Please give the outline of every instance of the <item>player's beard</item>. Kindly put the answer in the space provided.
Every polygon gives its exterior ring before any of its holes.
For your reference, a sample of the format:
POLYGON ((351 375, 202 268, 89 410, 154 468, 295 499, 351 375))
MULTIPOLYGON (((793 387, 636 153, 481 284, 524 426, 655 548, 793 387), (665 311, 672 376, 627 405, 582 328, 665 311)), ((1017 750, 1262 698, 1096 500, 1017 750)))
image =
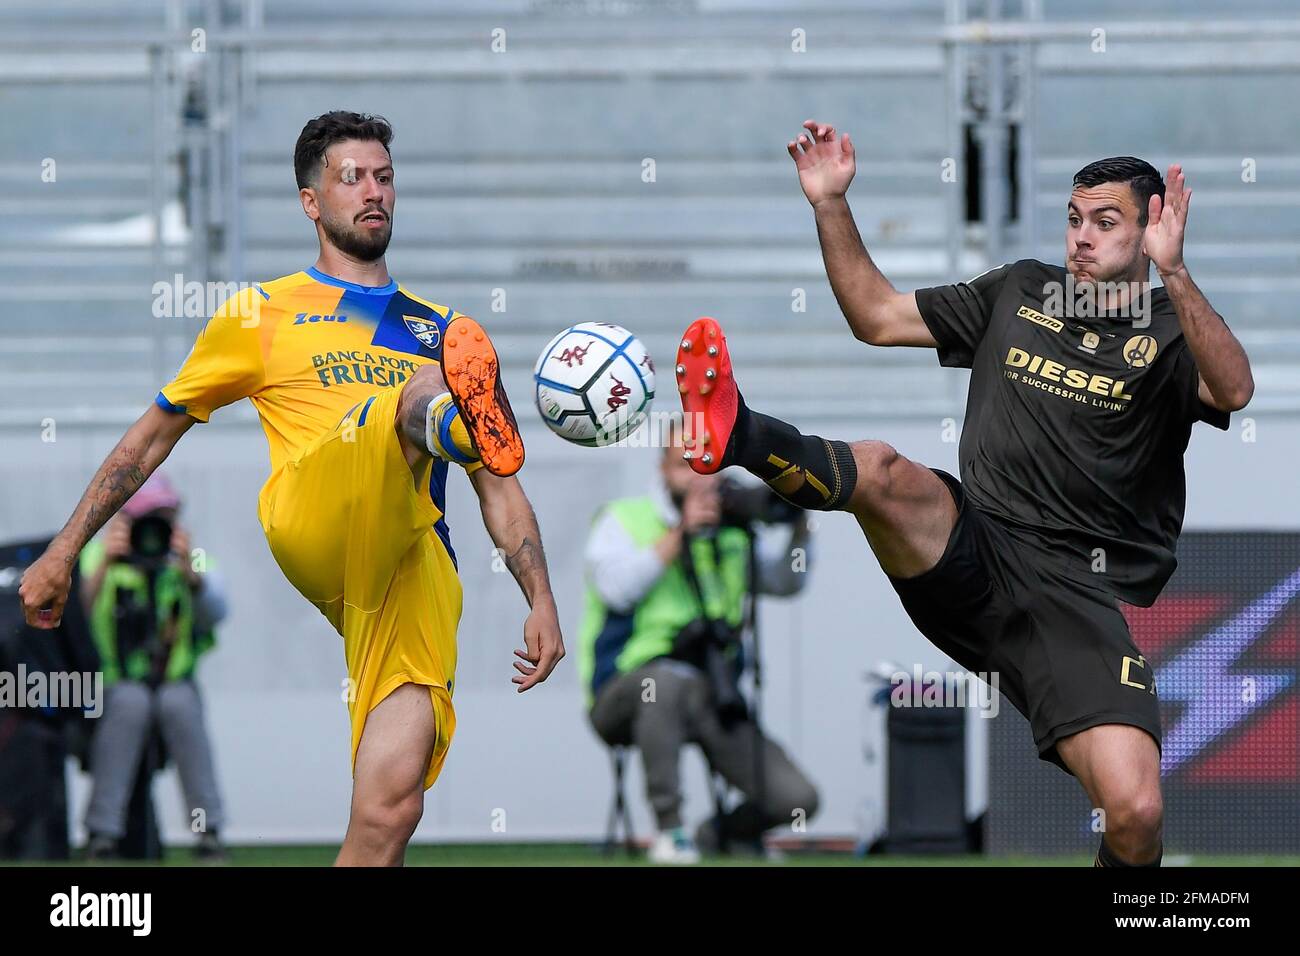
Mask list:
POLYGON ((366 229, 355 223, 341 224, 332 221, 323 215, 320 221, 329 242, 337 249, 347 255, 361 261, 368 262, 374 261, 384 256, 391 237, 392 220, 390 215, 383 229, 377 230, 366 229))

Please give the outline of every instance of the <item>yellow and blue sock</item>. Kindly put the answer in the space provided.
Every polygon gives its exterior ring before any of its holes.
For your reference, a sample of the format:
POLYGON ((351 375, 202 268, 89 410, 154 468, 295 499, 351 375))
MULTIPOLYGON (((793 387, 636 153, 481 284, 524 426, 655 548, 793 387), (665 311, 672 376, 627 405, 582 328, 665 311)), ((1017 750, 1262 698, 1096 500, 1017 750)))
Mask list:
POLYGON ((446 461, 465 465, 479 460, 479 455, 473 444, 459 411, 453 401, 450 393, 446 392, 430 400, 426 413, 426 445, 431 454, 446 461))

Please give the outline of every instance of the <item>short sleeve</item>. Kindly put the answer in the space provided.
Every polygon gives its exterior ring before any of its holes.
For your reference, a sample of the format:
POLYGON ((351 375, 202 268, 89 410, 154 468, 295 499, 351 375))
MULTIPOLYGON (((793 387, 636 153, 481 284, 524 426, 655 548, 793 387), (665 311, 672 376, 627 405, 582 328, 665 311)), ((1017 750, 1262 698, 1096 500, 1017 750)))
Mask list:
POLYGON ((187 414, 201 422, 206 422, 216 409, 254 394, 264 385, 265 373, 261 342, 262 338, 261 293, 255 288, 247 288, 226 301, 208 321, 174 379, 160 390, 155 402, 165 410, 187 414))
POLYGON ((1230 414, 1205 403, 1200 399, 1199 392, 1200 375, 1189 347, 1183 341, 1176 357, 1175 375, 1175 386, 1179 394, 1184 417, 1192 422, 1202 421, 1222 430, 1228 430, 1230 423, 1230 414))
POLYGON ((994 304, 1013 265, 1005 264, 963 283, 919 289, 915 293, 918 310, 938 345, 938 356, 941 366, 971 368, 975 353, 988 327, 994 304))

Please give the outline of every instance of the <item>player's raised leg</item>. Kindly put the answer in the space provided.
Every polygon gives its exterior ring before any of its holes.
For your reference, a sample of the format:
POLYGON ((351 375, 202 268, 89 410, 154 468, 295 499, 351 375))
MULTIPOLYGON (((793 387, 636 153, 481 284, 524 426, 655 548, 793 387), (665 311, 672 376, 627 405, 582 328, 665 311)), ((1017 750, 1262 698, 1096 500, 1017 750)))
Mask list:
POLYGON ((405 848, 423 813, 424 782, 436 741, 437 729, 428 687, 408 682, 398 687, 368 713, 355 761, 353 795, 347 832, 335 865, 401 866, 404 861, 405 848))
POLYGON ((687 442, 687 459, 698 473, 711 473, 730 465, 739 465, 765 481, 773 490, 794 504, 810 510, 846 511, 855 515, 886 574, 901 578, 916 576, 932 568, 942 555, 957 518, 956 506, 946 484, 927 467, 905 458, 883 441, 845 442, 804 435, 786 422, 748 409, 737 388, 723 331, 715 320, 705 317, 690 325, 679 344, 676 372, 688 429, 694 432, 687 442))
POLYGON ((404 385, 395 423, 407 463, 418 475, 422 460, 432 455, 462 464, 480 460, 491 473, 504 477, 516 473, 524 462, 524 448, 516 420, 500 378, 499 360, 487 332, 469 316, 456 316, 445 333, 441 366, 425 365, 404 385))
POLYGON ((1104 723, 1059 740, 1056 750, 1088 794, 1095 808, 1102 811, 1103 837, 1097 860, 1097 866, 1159 866, 1162 854, 1163 803, 1160 788, 1160 753, 1155 741, 1147 731, 1135 726, 1104 723))

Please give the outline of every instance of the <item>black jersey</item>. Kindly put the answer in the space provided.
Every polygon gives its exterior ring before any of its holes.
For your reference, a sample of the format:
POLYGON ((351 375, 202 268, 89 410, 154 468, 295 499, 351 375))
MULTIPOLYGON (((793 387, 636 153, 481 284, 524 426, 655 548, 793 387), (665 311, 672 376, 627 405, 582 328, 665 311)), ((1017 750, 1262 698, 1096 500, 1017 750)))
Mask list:
POLYGON ((1152 289, 1146 310, 1137 318, 1098 315, 1073 297, 1065 268, 1023 259, 990 271, 967 283, 917 290, 915 301, 937 343, 940 364, 972 369, 959 455, 961 479, 974 506, 1003 520, 1023 541, 1056 557, 1071 573, 1098 583, 1126 602, 1150 606, 1176 567, 1174 552, 1186 505, 1183 457, 1194 421, 1203 420, 1226 430, 1230 416, 1199 401, 1198 372, 1166 290, 1152 289))

